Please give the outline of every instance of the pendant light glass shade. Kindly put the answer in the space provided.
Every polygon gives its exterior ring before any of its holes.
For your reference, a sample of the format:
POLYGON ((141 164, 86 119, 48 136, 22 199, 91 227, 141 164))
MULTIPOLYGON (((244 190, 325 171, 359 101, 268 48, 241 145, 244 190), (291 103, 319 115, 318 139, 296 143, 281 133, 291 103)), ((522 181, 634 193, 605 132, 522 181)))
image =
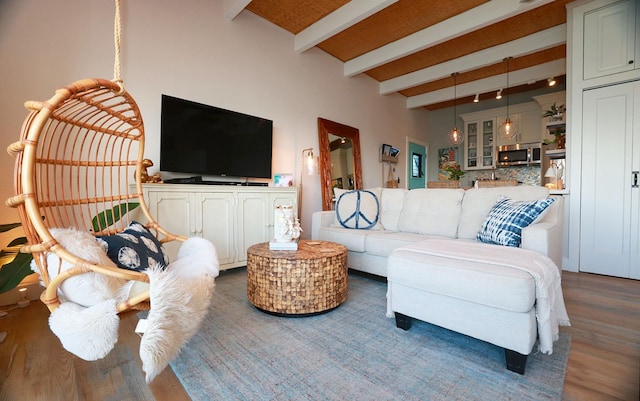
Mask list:
POLYGON ((464 140, 464 135, 462 131, 456 127, 454 127, 449 133, 449 141, 451 145, 460 145, 464 140))
POLYGON ((464 140, 464 135, 463 131, 457 128, 457 107, 456 100, 457 102, 456 82, 456 78, 459 73, 452 73, 454 80, 454 101, 453 124, 453 129, 449 132, 448 137, 449 143, 454 146, 462 144, 464 140))
POLYGON ((513 57, 508 57, 503 60, 506 62, 507 82, 506 90, 507 90, 506 98, 507 102, 507 112, 505 121, 501 124, 498 131, 501 138, 506 139, 510 139, 514 138, 517 134, 518 130, 517 124, 510 119, 509 114, 509 97, 508 93, 509 85, 509 62, 513 57))
POLYGON ((510 139, 514 137, 517 133, 517 126, 508 116, 500 126, 499 129, 499 134, 502 138, 506 139, 510 139))

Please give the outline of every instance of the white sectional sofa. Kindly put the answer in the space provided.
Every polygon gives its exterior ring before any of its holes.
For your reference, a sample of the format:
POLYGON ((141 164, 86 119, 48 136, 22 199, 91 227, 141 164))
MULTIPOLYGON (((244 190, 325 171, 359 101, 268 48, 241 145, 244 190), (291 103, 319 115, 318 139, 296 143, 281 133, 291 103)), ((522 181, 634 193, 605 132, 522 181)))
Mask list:
MULTIPOLYGON (((495 234, 495 219, 501 212, 497 205, 548 204, 549 190, 540 186, 516 186, 512 187, 461 189, 420 189, 412 190, 379 188, 362 191, 337 191, 336 211, 315 212, 312 221, 312 239, 339 242, 348 248, 348 268, 386 277, 388 282, 388 316, 395 316, 397 326, 406 330, 411 327, 411 318, 416 318, 492 343, 505 349, 508 369, 523 374, 527 356, 539 338, 541 352, 551 353, 553 341, 558 338, 558 324, 568 324, 560 286, 560 266, 562 255, 562 198, 558 197, 531 223, 520 231, 521 240, 506 246, 477 241, 478 232, 482 232, 484 242, 489 238, 502 244, 505 240, 504 233, 495 234)), ((513 232, 507 232, 507 242, 513 240, 513 232)))

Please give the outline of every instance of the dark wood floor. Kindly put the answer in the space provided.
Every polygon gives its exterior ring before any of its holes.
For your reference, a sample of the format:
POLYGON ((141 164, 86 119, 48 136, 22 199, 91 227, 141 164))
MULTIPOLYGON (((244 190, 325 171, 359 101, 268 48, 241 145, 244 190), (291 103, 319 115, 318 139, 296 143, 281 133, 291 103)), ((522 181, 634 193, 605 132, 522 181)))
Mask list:
MULTIPOLYGON (((91 401, 118 400, 137 400, 180 401, 189 399, 171 369, 167 369, 149 385, 145 383, 138 354, 140 339, 133 331, 137 320, 134 314, 122 320, 118 345, 106 358, 95 362, 86 362, 66 352, 48 328, 46 308, 40 302, 32 302, 28 308, 11 310, 9 316, 0 320, 0 330, 9 333, 0 347, 0 401, 77 400, 91 401)), ((572 326, 562 329, 572 333, 572 344, 564 390, 564 400, 572 401, 607 400, 639 400, 640 368, 640 281, 615 278, 582 273, 563 272, 563 287, 565 299, 572 326)))

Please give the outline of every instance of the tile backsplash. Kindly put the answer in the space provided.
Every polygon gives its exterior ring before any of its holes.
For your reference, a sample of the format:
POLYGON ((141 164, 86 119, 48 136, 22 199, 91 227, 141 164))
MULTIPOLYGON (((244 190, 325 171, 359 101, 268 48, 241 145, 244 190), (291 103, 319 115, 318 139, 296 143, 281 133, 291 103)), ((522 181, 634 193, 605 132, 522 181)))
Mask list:
MULTIPOLYGON (((524 185, 541 185, 541 168, 538 164, 537 166, 518 166, 498 168, 495 169, 495 178, 502 180, 516 180, 520 182, 524 185)), ((467 173, 461 180, 462 186, 471 187, 474 180, 490 179, 492 170, 477 170, 473 171, 467 171, 467 173)))

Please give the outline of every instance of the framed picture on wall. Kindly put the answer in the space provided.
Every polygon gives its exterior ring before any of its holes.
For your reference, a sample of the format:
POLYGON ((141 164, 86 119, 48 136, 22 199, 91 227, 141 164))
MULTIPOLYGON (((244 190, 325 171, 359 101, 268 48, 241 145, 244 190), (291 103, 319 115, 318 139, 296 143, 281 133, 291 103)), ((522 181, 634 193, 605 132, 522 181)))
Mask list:
POLYGON ((459 151, 457 147, 450 147, 446 148, 442 148, 438 150, 438 180, 447 180, 450 174, 443 169, 449 164, 456 163, 460 164, 459 155, 459 151))
POLYGON ((274 186, 277 187, 290 187, 294 185, 293 176, 293 174, 289 173, 276 173, 278 174, 274 174, 274 186))

